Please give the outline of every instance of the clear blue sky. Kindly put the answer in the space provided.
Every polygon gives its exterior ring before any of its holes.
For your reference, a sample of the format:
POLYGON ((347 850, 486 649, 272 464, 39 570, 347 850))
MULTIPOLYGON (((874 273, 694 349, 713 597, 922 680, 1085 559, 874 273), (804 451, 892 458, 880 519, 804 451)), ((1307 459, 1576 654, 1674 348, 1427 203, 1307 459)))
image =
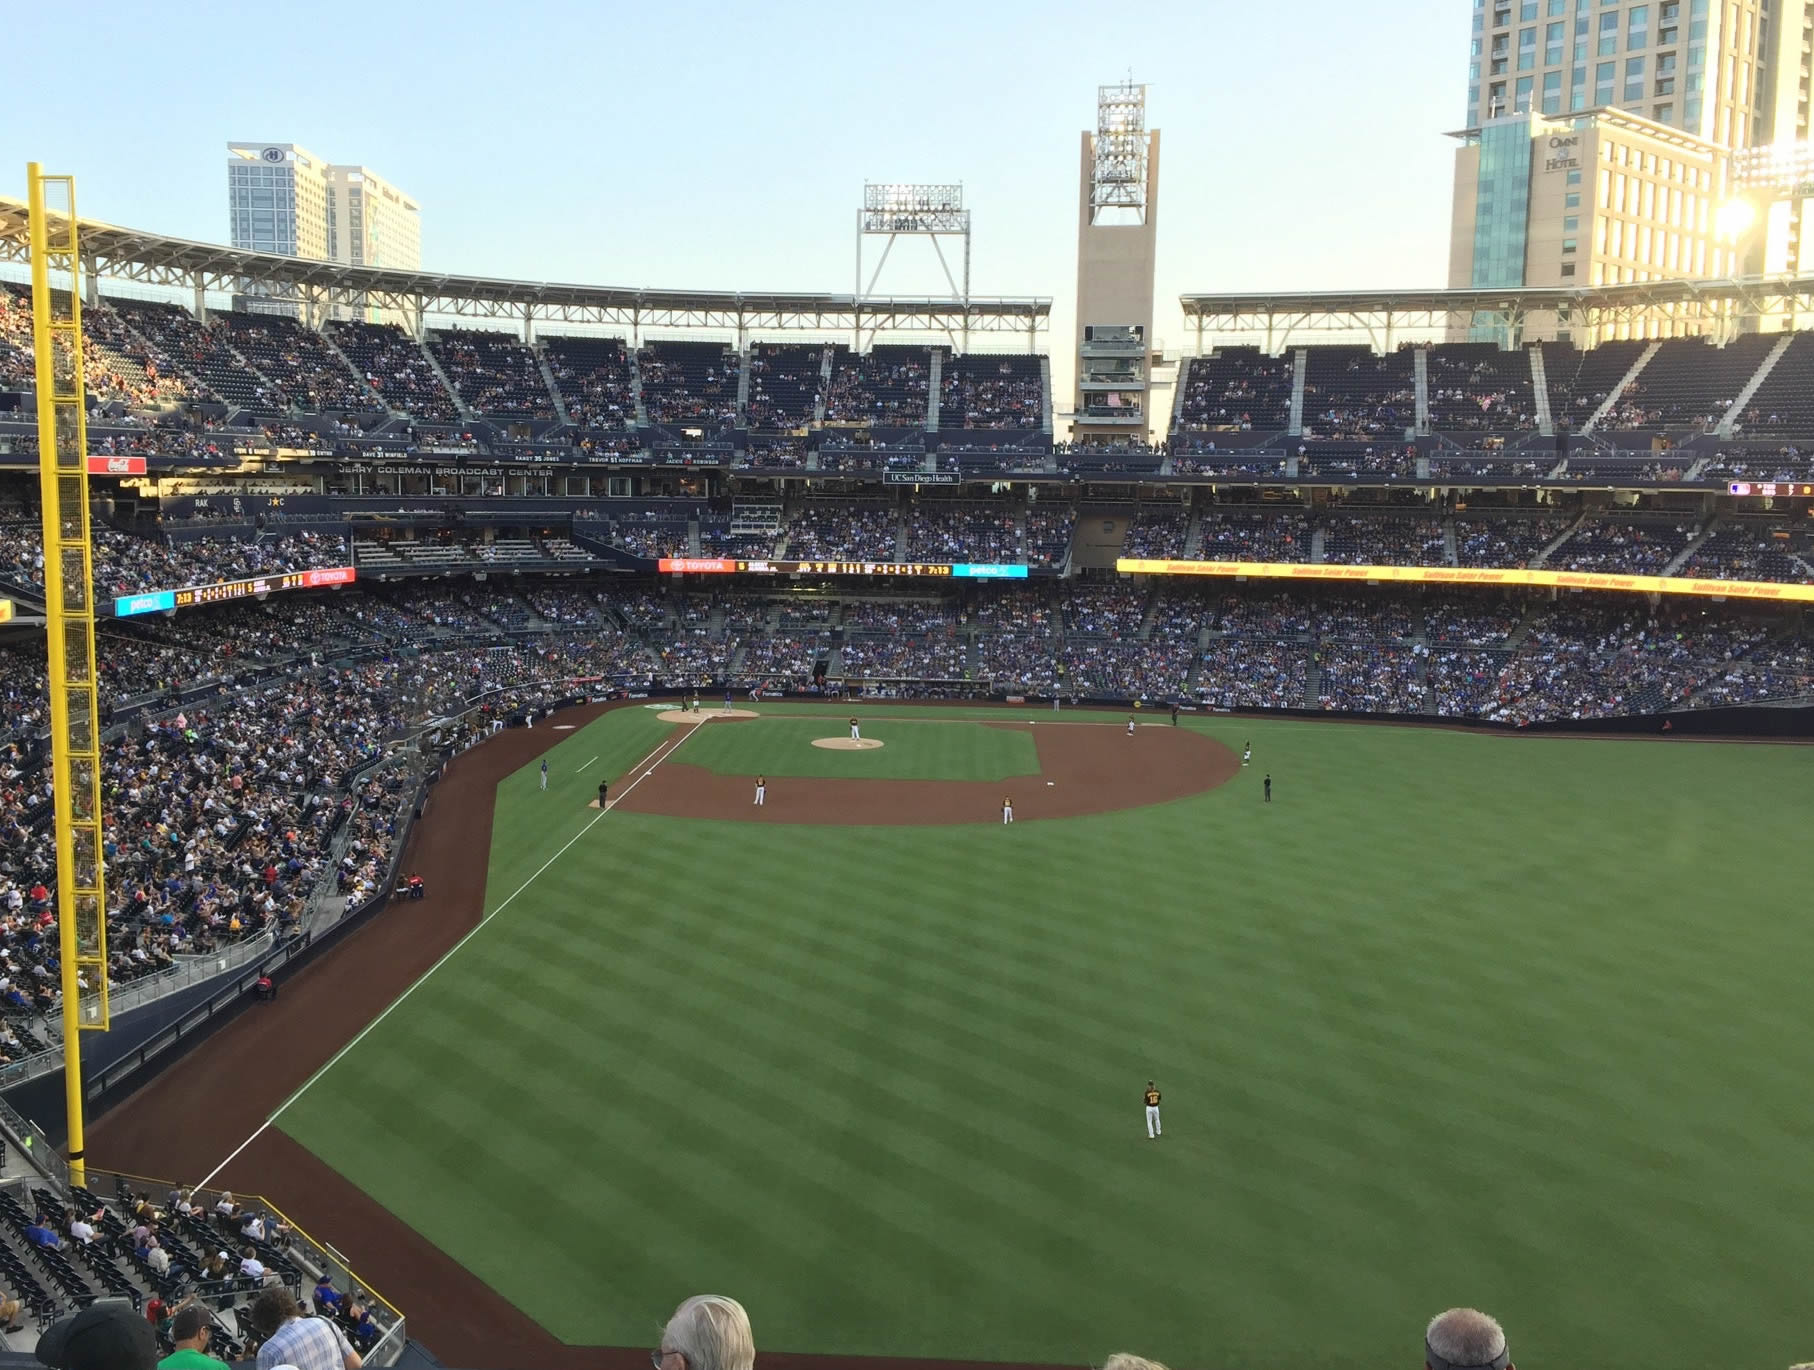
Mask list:
MULTIPOLYGON (((214 242, 226 239, 224 144, 230 139, 294 140, 335 161, 366 163, 424 204, 424 265, 452 271, 615 285, 849 291, 853 276, 853 226, 863 180, 962 181, 975 217, 974 292, 1053 296, 1056 339, 1068 338, 1074 287, 1078 132, 1093 123, 1095 87, 1129 73, 1149 84, 1149 121, 1163 131, 1158 335, 1183 342, 1175 298, 1182 291, 1438 285, 1445 278, 1451 141, 1464 109, 1468 0, 1404 0, 1388 5, 1317 0, 1169 3, 664 4, 504 3, 148 4, 79 0, 55 10, 16 4, 6 18, 11 94, 0 130, 0 191, 22 196, 28 159, 76 176, 85 215, 214 242), (73 41, 76 77, 70 100, 47 80, 53 46, 73 41)), ((906 294, 944 288, 929 252, 890 269, 878 288, 906 294)))

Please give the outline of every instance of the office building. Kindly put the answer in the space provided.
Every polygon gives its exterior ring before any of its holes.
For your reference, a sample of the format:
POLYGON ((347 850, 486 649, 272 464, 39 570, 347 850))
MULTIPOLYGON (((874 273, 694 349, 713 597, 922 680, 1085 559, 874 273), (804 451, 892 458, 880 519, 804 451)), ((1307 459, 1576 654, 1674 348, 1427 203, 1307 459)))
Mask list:
POLYGON ((330 258, 344 263, 408 270, 421 268, 420 207, 414 200, 365 167, 335 165, 328 168, 327 232, 330 258))
POLYGON ((328 163, 294 143, 228 143, 230 242, 234 248, 314 260, 329 260, 328 217, 328 163))
MULTIPOLYGON (((1453 287, 1600 286, 1672 277, 1706 277, 1804 270, 1804 202, 1794 188, 1759 175, 1759 150, 1798 143, 1809 136, 1809 42, 1814 39, 1814 4, 1793 0, 1474 0, 1468 71, 1467 118, 1456 154, 1449 281, 1453 287)), ((1633 333, 1666 334, 1677 330, 1673 320, 1660 315, 1632 321, 1633 333)), ((1526 337, 1567 331, 1567 319, 1532 318, 1526 337)))
MULTIPOLYGON (((421 268, 420 205, 366 167, 330 163, 294 143, 230 142, 228 148, 230 242, 237 248, 322 261, 409 270, 421 268)), ((335 315, 364 317, 372 321, 404 322, 375 307, 337 306, 335 315)), ((259 301, 255 291, 243 290, 239 301, 250 307, 297 313, 296 305, 259 301)))
POLYGON ((1473 0, 1465 128, 1478 127, 1501 115, 1528 112, 1557 117, 1599 108, 1621 108, 1728 149, 1807 138, 1809 78, 1805 46, 1814 36, 1814 8, 1800 0, 1581 0, 1473 0))

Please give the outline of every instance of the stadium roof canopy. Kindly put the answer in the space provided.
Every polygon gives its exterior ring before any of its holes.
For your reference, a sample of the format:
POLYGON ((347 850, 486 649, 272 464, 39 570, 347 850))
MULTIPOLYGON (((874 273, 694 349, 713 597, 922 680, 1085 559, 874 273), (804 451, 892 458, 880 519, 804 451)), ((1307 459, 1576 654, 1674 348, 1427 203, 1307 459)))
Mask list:
POLYGON ((1588 287, 1541 287, 1510 289, 1426 289, 1181 295, 1180 302, 1186 325, 1196 331, 1200 349, 1204 334, 1264 333, 1270 341, 1297 331, 1343 331, 1385 335, 1388 347, 1395 329, 1431 330, 1486 325, 1515 339, 1522 336, 1528 319, 1542 314, 1562 329, 1583 331, 1660 318, 1678 322, 1683 333, 1719 333, 1760 315, 1804 313, 1814 308, 1814 277, 1782 275, 1720 279, 1671 279, 1588 287))
MULTIPOLYGON (((80 247, 89 275, 198 292, 242 293, 245 282, 258 282, 262 296, 321 307, 370 305, 423 315, 649 328, 784 329, 945 332, 955 337, 970 333, 1020 334, 1030 339, 1049 324, 1050 298, 874 298, 835 294, 658 290, 510 280, 321 262, 242 250, 124 228, 86 219, 80 225, 80 247)), ((27 207, 22 200, 0 196, 0 261, 28 261, 27 207)))

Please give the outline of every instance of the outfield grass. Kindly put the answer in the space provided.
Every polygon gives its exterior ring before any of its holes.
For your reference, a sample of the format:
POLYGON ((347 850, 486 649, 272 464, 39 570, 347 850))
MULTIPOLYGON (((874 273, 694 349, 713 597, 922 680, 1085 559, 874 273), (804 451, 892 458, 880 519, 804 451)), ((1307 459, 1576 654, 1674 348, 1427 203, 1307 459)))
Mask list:
MULTIPOLYGON (((1256 759, 1232 784, 1189 801, 1082 819, 936 828, 795 828, 608 814, 282 1116, 281 1126, 569 1342, 639 1345, 682 1294, 715 1289, 744 1299, 764 1348, 1085 1363, 1126 1347, 1187 1367, 1405 1364, 1433 1311, 1472 1302, 1505 1319, 1524 1365, 1772 1366, 1814 1354, 1802 1289, 1813 1247, 1806 969, 1814 944, 1805 909, 1810 753, 1792 748, 1549 740, 1287 722, 1193 722, 1256 759), (1145 1141, 1138 1092, 1151 1075, 1165 1092, 1166 1139, 1145 1141)), ((665 732, 642 710, 610 714, 555 751, 548 796, 528 770, 502 787, 487 900, 495 910, 591 820, 592 755, 637 759, 665 732)))
POLYGON ((813 747, 815 738, 848 738, 848 714, 835 717, 762 719, 753 722, 704 724, 697 738, 688 739, 682 761, 725 775, 968 781, 990 781, 1039 773, 1038 758, 1032 734, 964 720, 862 720, 862 737, 884 743, 881 749, 845 751, 813 747))

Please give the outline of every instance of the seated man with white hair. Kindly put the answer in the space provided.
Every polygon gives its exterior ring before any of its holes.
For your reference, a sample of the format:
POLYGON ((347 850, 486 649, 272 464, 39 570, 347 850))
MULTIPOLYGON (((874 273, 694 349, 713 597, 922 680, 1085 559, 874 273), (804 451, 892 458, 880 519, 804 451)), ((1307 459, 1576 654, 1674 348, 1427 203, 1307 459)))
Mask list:
POLYGON ((1507 1339, 1501 1325, 1489 1315, 1470 1308, 1453 1308, 1438 1315, 1428 1324, 1425 1342, 1425 1370, 1513 1370, 1507 1339))
POLYGON ((664 1329, 659 1348, 651 1354, 654 1370, 753 1370, 754 1354, 753 1337, 747 1313, 738 1301, 722 1295, 699 1295, 688 1298, 677 1309, 664 1329))

